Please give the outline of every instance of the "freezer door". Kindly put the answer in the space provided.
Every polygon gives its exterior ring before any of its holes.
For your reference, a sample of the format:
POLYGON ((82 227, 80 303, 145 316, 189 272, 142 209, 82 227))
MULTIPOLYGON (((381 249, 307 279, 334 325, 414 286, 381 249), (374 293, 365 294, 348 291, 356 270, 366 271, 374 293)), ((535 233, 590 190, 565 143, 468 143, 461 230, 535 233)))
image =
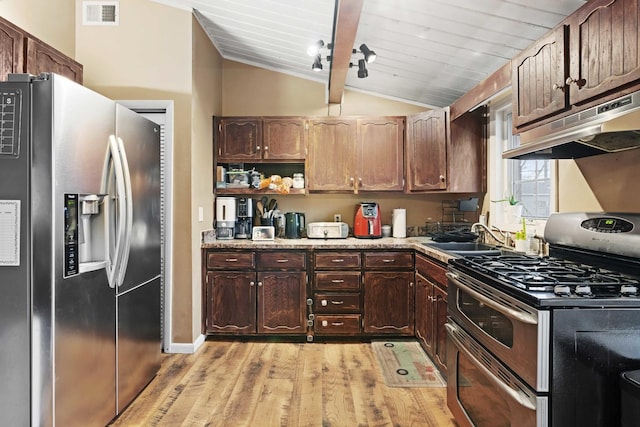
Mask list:
POLYGON ((50 81, 33 82, 33 147, 32 188, 33 278, 33 310, 34 314, 33 367, 34 394, 40 401, 34 402, 33 425, 50 424, 52 416, 56 426, 98 426, 107 424, 115 415, 115 291, 108 286, 105 268, 64 278, 65 208, 65 194, 96 194, 100 192, 103 169, 109 136, 115 134, 115 102, 60 76, 52 75, 50 81), (52 327, 52 334, 45 333, 52 327))
POLYGON ((161 208, 160 193, 161 189, 160 172, 160 139, 159 126, 121 105, 117 105, 116 122, 117 137, 125 169, 128 202, 126 240, 122 262, 118 268, 121 269, 118 289, 118 293, 123 293, 139 285, 159 277, 161 266, 161 208))

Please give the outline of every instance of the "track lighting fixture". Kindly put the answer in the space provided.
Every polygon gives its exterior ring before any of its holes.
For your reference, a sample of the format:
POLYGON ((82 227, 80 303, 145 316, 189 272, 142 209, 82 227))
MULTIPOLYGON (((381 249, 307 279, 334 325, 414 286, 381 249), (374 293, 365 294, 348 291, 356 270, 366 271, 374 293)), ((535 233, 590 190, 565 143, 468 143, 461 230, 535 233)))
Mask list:
POLYGON ((371 50, 364 43, 360 45, 360 51, 364 56, 365 62, 370 63, 374 62, 377 56, 375 52, 371 50))
POLYGON ((366 62, 363 58, 358 61, 358 75, 357 73, 358 78, 364 78, 368 77, 368 71, 366 67, 366 62))
POLYGON ((318 41, 314 43, 307 48, 307 54, 310 56, 317 56, 325 45, 323 40, 318 40, 318 41))
MULTIPOLYGON (((359 60, 358 61, 358 78, 364 78, 368 77, 368 71, 365 64, 374 62, 377 56, 375 52, 367 47, 363 42, 359 47, 359 50, 353 49, 352 54, 362 53, 364 58, 359 60)), ((312 70, 318 72, 323 70, 322 61, 322 56, 321 52, 323 48, 325 48, 325 44, 323 40, 318 40, 307 48, 307 53, 311 56, 315 57, 314 61, 312 65, 312 70)), ((333 49, 333 46, 330 42, 326 47, 331 53, 333 49)), ((326 58, 327 62, 331 62, 333 56, 329 55, 326 58)), ((350 63, 348 68, 352 68, 354 64, 350 63)))
POLYGON ((321 55, 319 54, 317 54, 312 66, 312 70, 316 72, 322 71, 323 68, 321 60, 321 55))

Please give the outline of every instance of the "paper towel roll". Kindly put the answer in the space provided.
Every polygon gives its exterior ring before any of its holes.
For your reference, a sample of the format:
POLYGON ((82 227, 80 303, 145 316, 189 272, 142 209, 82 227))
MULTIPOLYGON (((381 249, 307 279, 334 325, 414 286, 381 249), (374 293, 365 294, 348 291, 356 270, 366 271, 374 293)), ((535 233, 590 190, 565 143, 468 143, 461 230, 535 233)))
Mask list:
POLYGON ((396 238, 406 238, 406 209, 394 209, 392 215, 393 237, 396 238))

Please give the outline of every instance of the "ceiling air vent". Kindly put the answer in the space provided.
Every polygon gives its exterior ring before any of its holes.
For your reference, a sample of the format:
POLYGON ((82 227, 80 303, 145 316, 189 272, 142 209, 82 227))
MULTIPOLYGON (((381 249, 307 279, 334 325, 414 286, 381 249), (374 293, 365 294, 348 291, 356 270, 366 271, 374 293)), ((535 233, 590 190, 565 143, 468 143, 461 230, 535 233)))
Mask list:
POLYGON ((87 26, 104 25, 110 25, 115 26, 119 25, 119 1, 83 1, 83 25, 87 26))

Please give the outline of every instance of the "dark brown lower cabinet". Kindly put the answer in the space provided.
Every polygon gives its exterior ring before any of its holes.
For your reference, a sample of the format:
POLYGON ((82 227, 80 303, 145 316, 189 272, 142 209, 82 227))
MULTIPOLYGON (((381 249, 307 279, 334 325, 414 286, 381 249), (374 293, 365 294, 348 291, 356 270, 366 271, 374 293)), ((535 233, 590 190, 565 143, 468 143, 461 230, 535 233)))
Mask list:
POLYGON ((205 325, 207 333, 244 334, 251 334, 256 332, 256 291, 255 272, 225 271, 221 272, 206 272, 206 318, 205 325))
POLYGON ((204 318, 204 332, 208 334, 293 334, 304 335, 306 331, 306 290, 307 284, 306 253, 302 251, 295 252, 275 251, 222 251, 206 250, 204 256, 205 267, 204 318))
POLYGON ((437 366, 442 373, 446 375, 446 335, 445 324, 447 320, 447 291, 446 268, 420 254, 416 254, 416 290, 415 313, 415 335, 421 345, 437 366))
POLYGON ((364 332, 377 334, 414 335, 414 272, 402 272, 390 271, 388 272, 365 272, 364 277, 364 332))
POLYGON ((261 334, 306 334, 306 271, 292 271, 290 272, 259 272, 257 288, 257 310, 258 315, 257 332, 261 334))
POLYGON ((415 279, 414 268, 414 256, 412 252, 404 251, 377 251, 377 252, 364 252, 364 310, 363 332, 373 334, 414 335, 414 300, 415 296, 414 283, 415 279))

